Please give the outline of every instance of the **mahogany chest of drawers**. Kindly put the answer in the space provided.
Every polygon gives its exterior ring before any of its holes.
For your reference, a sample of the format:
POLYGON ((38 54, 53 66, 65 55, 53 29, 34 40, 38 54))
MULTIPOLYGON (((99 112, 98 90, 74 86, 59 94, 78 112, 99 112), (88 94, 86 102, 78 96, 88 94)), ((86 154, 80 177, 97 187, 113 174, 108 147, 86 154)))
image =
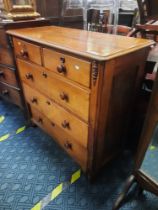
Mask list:
POLYGON ((23 103, 23 99, 21 91, 21 88, 19 84, 18 74, 17 73, 16 68, 13 51, 12 50, 12 44, 11 40, 7 37, 6 31, 9 29, 21 28, 32 27, 48 25, 50 25, 50 21, 42 18, 37 20, 22 21, 14 22, 10 21, 10 22, 1 21, 0 24, 0 97, 23 108, 24 104, 23 103))
POLYGON ((79 164, 83 170, 90 176, 95 175, 101 167, 120 152, 128 136, 128 130, 131 125, 130 120, 133 114, 134 106, 141 83, 144 76, 144 67, 150 46, 152 42, 148 40, 138 39, 120 36, 104 34, 73 29, 68 29, 60 27, 51 26, 47 27, 11 30, 7 33, 12 35, 15 55, 21 82, 27 104, 30 111, 31 120, 54 138, 79 164))

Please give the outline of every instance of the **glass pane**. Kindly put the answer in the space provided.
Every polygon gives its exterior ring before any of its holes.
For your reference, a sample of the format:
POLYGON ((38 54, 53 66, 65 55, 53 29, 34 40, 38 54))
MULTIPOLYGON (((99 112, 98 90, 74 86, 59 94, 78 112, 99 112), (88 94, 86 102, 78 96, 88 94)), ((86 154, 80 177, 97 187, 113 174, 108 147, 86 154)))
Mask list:
POLYGON ((149 146, 144 159, 142 164, 141 169, 143 171, 152 178, 156 181, 158 182, 158 122, 155 127, 155 129, 152 136, 151 143, 149 146))
POLYGON ((13 5, 29 5, 30 4, 29 0, 13 0, 13 5))

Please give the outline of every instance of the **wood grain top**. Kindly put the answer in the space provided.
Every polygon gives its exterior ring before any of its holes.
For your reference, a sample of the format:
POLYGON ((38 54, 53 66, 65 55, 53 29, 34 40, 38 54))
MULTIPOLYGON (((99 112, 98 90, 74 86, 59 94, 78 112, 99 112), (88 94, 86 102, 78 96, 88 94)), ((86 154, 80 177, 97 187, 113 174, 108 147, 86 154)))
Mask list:
POLYGON ((8 34, 44 45, 55 48, 86 57, 91 59, 95 59, 101 61, 108 60, 140 49, 145 47, 149 47, 151 45, 155 43, 150 40, 134 38, 122 36, 106 34, 96 32, 92 32, 83 30, 66 28, 62 27, 52 26, 45 26, 43 27, 30 28, 20 29, 16 29, 7 31, 8 34))

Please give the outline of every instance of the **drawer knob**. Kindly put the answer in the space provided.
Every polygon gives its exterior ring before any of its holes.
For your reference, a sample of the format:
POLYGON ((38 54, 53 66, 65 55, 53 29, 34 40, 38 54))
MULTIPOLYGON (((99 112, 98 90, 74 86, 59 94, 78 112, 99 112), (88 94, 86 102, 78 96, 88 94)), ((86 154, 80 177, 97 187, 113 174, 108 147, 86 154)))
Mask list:
POLYGON ((52 127, 55 127, 55 123, 53 122, 51 122, 52 127))
POLYGON ((20 55, 24 58, 28 58, 29 56, 28 52, 26 50, 22 49, 20 52, 20 55))
POLYGON ((38 100, 37 102, 37 98, 33 97, 31 100, 32 103, 36 103, 37 105, 38 100))
POLYGON ((47 78, 47 74, 44 72, 42 73, 43 77, 47 78))
POLYGON ((4 77, 4 72, 2 71, 0 71, 0 77, 4 77))
POLYGON ((41 124, 43 124, 43 119, 39 117, 38 122, 41 124))
POLYGON ((64 65, 65 61, 65 58, 64 57, 60 57, 61 64, 62 62, 64 65))
POLYGON ((67 149, 72 150, 72 144, 70 142, 67 141, 64 143, 64 147, 67 149))
POLYGON ((7 90, 2 90, 1 94, 2 92, 2 95, 8 95, 9 93, 9 91, 7 90))
POLYGON ((46 101, 47 105, 51 105, 51 102, 50 101, 46 101))
POLYGON ((26 77, 28 80, 31 79, 33 80, 33 75, 31 73, 27 73, 26 76, 26 77))
POLYGON ((62 100, 68 101, 68 95, 66 93, 62 92, 60 94, 61 101, 62 100))
POLYGON ((57 69, 58 73, 66 73, 66 67, 64 65, 60 65, 56 67, 58 68, 57 69))
POLYGON ((66 120, 64 120, 61 125, 62 125, 63 128, 69 128, 69 122, 66 120))

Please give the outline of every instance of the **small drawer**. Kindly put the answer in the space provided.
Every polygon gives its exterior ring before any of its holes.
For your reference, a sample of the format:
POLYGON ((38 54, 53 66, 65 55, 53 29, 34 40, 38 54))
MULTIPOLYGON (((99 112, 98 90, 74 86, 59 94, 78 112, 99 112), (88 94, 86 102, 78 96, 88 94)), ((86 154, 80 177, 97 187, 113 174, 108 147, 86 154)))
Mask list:
POLYGON ((59 74, 83 85, 87 87, 91 86, 90 85, 90 79, 91 63, 87 61, 79 59, 74 57, 59 53, 53 50, 45 49, 44 47, 43 51, 43 55, 44 65, 46 68, 59 74))
POLYGON ((16 79, 15 70, 8 68, 4 66, 0 65, 0 81, 6 83, 15 87, 18 87, 17 81, 16 79))
POLYGON ((31 107, 32 119, 32 121, 40 127, 55 139, 67 153, 75 159, 79 164, 82 167, 83 171, 86 171, 87 167, 87 150, 83 147, 76 143, 76 141, 70 136, 65 132, 57 125, 55 123, 51 121, 42 114, 35 109, 31 107))
POLYGON ((24 93, 26 101, 30 104, 33 108, 38 110, 45 115, 48 119, 53 120, 53 122, 57 125, 64 131, 73 137, 78 143, 86 148, 87 148, 88 136, 88 125, 76 117, 72 114, 71 114, 64 109, 63 108, 52 101, 39 92, 27 85, 23 83, 24 93))
POLYGON ((89 113, 89 105, 90 91, 72 83, 65 79, 63 79, 59 76, 52 72, 48 71, 47 71, 43 68, 20 59, 17 59, 17 62, 21 80, 39 91, 45 95, 58 103, 71 111, 83 119, 87 122, 88 121, 89 113))
POLYGON ((14 47, 15 53, 15 55, 32 62, 37 64, 41 65, 41 58, 40 47, 30 43, 24 41, 16 38, 13 38, 14 47))
POLYGON ((0 96, 6 100, 11 102, 12 103, 13 103, 21 107, 21 108, 23 107, 22 104, 21 100, 20 91, 19 89, 15 89, 6 84, 0 83, 0 96))
POLYGON ((5 64, 11 66, 16 66, 14 64, 13 55, 10 49, 4 48, 0 48, 0 63, 5 64))

